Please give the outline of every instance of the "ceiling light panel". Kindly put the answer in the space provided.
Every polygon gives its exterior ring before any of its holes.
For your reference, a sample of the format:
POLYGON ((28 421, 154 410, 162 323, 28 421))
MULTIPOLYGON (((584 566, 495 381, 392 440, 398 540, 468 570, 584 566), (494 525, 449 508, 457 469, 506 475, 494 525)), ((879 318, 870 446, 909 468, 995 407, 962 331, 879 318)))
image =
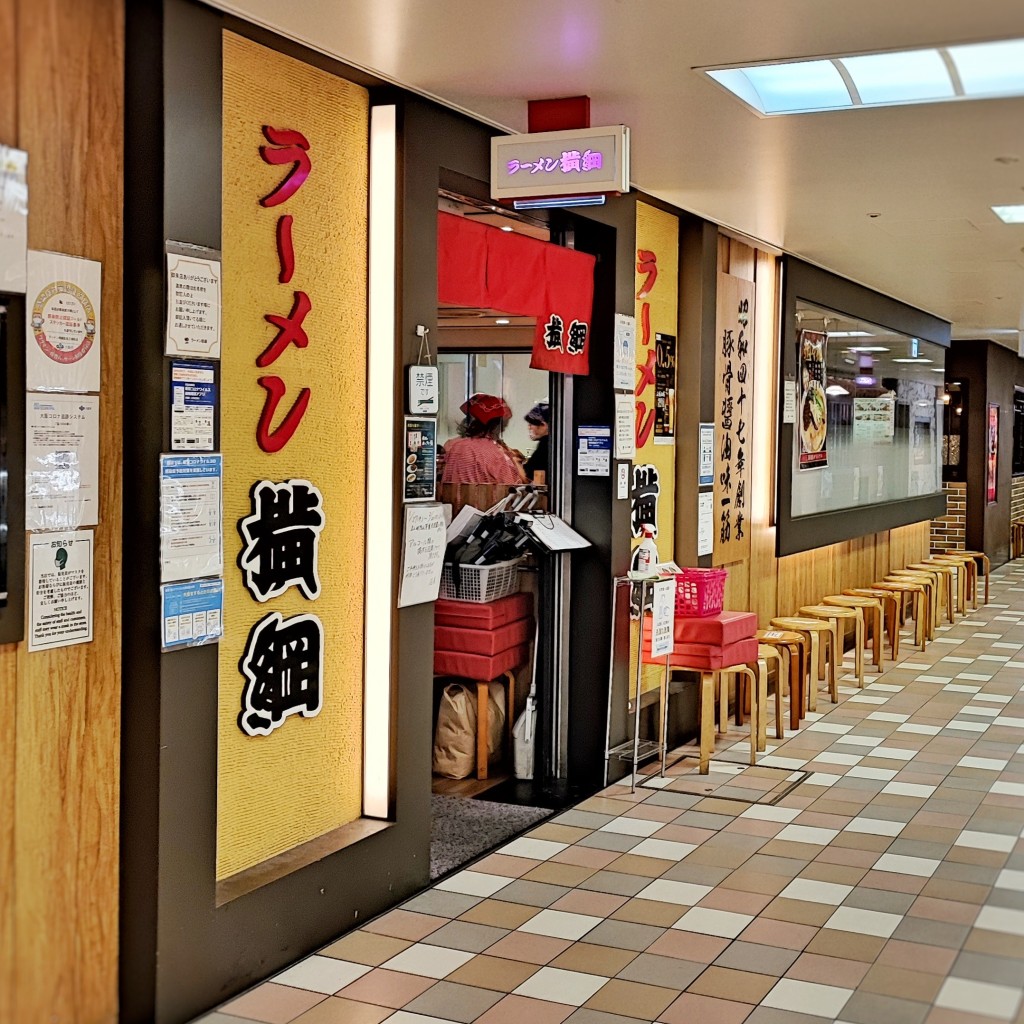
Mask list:
POLYGON ((1016 205, 1004 205, 991 207, 993 211, 1004 223, 1011 224, 1017 224, 1024 223, 1024 205, 1018 204, 1016 205))
POLYGON ((866 107, 1016 96, 1024 96, 1024 40, 1005 40, 965 45, 863 54, 838 55, 829 59, 809 58, 736 67, 699 69, 760 114, 767 116, 866 107))

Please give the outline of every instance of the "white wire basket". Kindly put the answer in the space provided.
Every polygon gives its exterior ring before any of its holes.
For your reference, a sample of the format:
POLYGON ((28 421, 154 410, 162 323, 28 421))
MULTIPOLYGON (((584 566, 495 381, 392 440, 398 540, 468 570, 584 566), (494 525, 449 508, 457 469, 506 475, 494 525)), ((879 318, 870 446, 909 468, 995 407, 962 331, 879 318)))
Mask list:
POLYGON ((520 585, 518 567, 521 558, 487 565, 460 564, 458 586, 456 587, 453 563, 444 563, 441 581, 440 594, 441 598, 480 603, 490 602, 519 591, 520 585))

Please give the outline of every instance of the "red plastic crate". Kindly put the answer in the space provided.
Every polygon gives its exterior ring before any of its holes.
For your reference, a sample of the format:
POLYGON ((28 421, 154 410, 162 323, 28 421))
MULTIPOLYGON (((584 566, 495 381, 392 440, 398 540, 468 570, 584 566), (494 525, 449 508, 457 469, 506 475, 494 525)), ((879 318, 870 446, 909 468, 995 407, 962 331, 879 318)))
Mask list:
POLYGON ((725 584, 727 576, 727 569, 684 568, 676 575, 676 615, 704 617, 718 614, 723 610, 725 584))

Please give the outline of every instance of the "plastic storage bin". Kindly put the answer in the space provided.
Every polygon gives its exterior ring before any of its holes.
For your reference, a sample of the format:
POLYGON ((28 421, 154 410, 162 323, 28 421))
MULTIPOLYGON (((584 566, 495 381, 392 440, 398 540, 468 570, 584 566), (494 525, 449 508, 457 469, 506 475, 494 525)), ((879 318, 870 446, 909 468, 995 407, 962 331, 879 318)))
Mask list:
POLYGON ((480 603, 493 601, 519 591, 518 565, 522 559, 508 561, 487 565, 460 564, 457 588, 453 563, 444 563, 439 596, 448 599, 480 603))
POLYGON ((704 617, 718 614, 723 610, 725 581, 727 577, 727 570, 722 569, 684 568, 676 577, 676 615, 704 617))

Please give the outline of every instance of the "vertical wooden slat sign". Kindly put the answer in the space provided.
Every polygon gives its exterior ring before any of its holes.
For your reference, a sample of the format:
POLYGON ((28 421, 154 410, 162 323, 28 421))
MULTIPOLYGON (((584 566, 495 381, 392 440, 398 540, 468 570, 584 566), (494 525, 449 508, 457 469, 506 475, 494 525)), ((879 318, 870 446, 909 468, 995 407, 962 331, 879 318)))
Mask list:
POLYGON ((219 653, 217 876, 220 882, 344 825, 361 816, 365 482, 368 94, 358 86, 226 32, 223 51, 223 252, 224 284, 221 429, 224 466, 225 630, 219 653))
POLYGON ((713 564, 720 565, 746 560, 750 554, 750 526, 752 498, 750 491, 754 384, 753 380, 754 282, 719 272, 717 282, 715 374, 716 471, 714 485, 714 541, 713 564))

